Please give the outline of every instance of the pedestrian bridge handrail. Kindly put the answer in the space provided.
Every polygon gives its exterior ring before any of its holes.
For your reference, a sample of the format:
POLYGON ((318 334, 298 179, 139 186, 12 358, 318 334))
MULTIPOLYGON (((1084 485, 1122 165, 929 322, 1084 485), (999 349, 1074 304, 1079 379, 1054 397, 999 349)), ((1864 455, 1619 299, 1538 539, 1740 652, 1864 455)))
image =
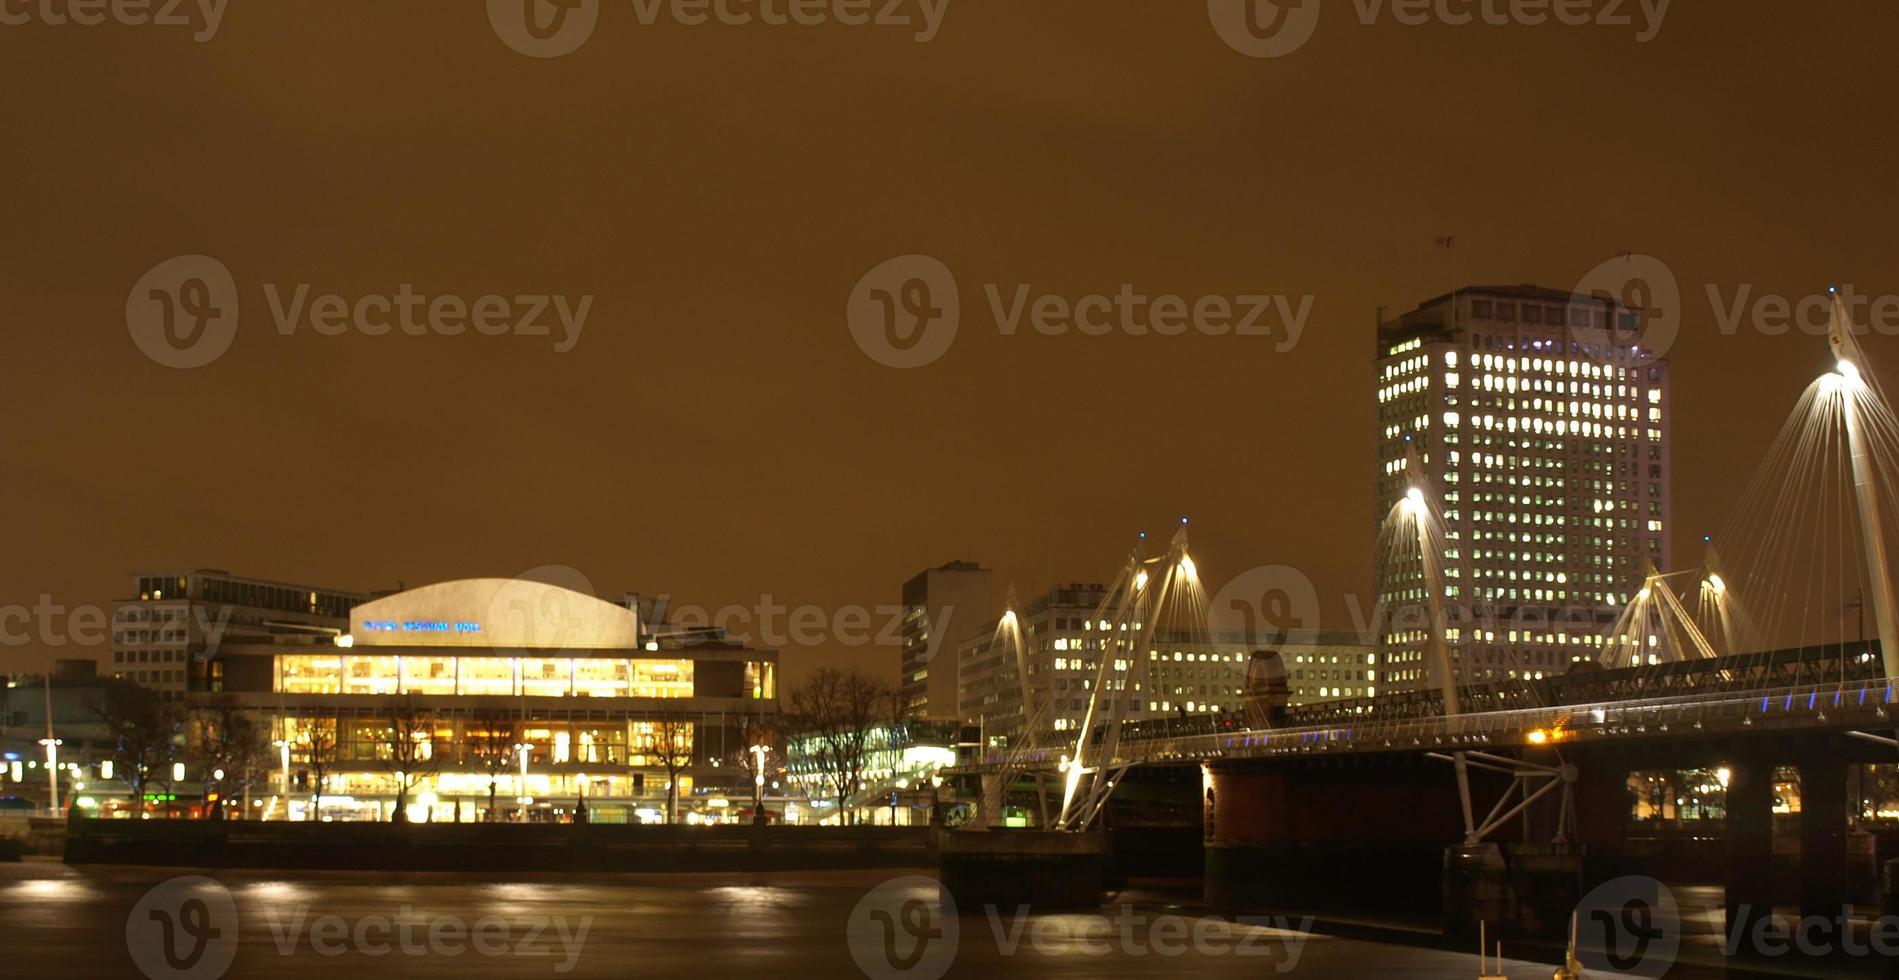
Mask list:
MULTIPOLYGON (((1687 732, 1879 727, 1887 724, 1896 689, 1883 678, 1779 687, 1748 692, 1730 690, 1697 695, 1539 707, 1450 716, 1365 719, 1338 724, 1266 729, 1252 728, 1126 739, 1107 767, 1176 762, 1328 754, 1424 752, 1486 746, 1509 747, 1620 739, 1683 737, 1687 732)), ((1059 748, 1029 750, 1015 757, 1037 768, 1059 768, 1064 755, 1059 748)), ((978 770, 990 768, 1003 760, 1000 752, 984 759, 978 770)))

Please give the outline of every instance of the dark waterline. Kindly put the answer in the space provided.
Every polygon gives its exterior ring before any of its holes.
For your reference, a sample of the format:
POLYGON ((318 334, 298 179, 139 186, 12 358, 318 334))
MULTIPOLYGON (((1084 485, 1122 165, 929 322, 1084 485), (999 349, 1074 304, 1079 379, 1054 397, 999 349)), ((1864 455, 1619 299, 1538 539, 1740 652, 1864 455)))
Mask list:
MULTIPOLYGON (((926 872, 857 871, 800 873, 577 876, 410 873, 219 871, 213 876, 235 906, 238 936, 227 977, 332 977, 365 970, 392 977, 858 977, 861 957, 879 977, 927 977, 890 968, 875 922, 855 910, 869 892, 894 879, 908 879, 878 894, 899 914, 903 902, 935 896, 926 872), (481 953, 468 932, 485 928, 481 953)), ((1151 894, 1131 894, 1097 915, 976 913, 957 918, 954 955, 944 976, 1058 978, 1187 975, 1210 978, 1268 976, 1470 978, 1476 976, 1476 955, 1285 932, 1266 925, 1236 925, 1151 894)), ((198 872, 182 869, 65 866, 47 861, 0 866, 0 921, 5 923, 4 975, 27 978, 141 977, 140 961, 162 976, 216 977, 214 956, 175 971, 151 941, 142 942, 139 962, 128 949, 127 920, 153 888, 198 872)), ((1549 977, 1549 965, 1511 960, 1503 971, 1511 977, 1549 977)), ((897 933, 898 961, 915 949, 908 934, 897 933)), ((187 952, 189 936, 180 935, 174 950, 187 952)))

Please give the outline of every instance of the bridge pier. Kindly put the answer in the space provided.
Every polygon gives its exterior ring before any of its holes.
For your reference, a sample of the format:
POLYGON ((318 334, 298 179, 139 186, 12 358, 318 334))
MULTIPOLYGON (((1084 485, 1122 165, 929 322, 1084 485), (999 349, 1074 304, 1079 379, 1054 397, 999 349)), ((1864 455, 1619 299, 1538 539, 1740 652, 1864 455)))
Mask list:
POLYGON ((1763 753, 1736 754, 1728 763, 1729 781, 1726 790, 1726 847, 1727 851, 1724 906, 1729 934, 1740 928, 1740 935, 1752 935, 1758 923, 1771 917, 1774 903, 1774 866, 1772 841, 1773 761, 1763 753))
POLYGON ((1628 828, 1634 802, 1629 785, 1629 771, 1626 765, 1611 756, 1598 760, 1592 760, 1579 766, 1577 780, 1572 786, 1576 823, 1576 837, 1588 847, 1583 873, 1585 886, 1592 887, 1628 873, 1628 828))
POLYGON ((939 837, 939 878, 963 914, 979 914, 987 908, 1012 909, 1025 904, 1039 909, 1093 909, 1103 904, 1112 852, 1106 831, 1074 832, 993 829, 985 832, 946 831, 939 837))
POLYGON ((1214 908, 1258 908, 1284 905, 1291 897, 1285 892, 1285 878, 1295 870, 1275 861, 1273 842, 1277 835, 1284 835, 1291 824, 1289 777, 1285 772, 1252 771, 1219 765, 1205 767, 1203 811, 1205 855, 1204 900, 1214 908))
POLYGON ((1445 936, 1479 936, 1481 922, 1491 936, 1535 936, 1558 938, 1567 935, 1570 916, 1582 897, 1583 847, 1577 844, 1484 843, 1447 848, 1444 853, 1442 928, 1445 936))
POLYGON ((1312 911, 1415 910, 1432 908, 1443 892, 1445 843, 1462 838, 1459 798, 1447 765, 1417 757, 1318 761, 1267 766, 1244 763, 1212 763, 1205 768, 1204 897, 1210 907, 1235 910, 1312 911))
POLYGON ((1849 866, 1846 764, 1835 754, 1809 752, 1798 763, 1801 787, 1800 839, 1801 844, 1800 869, 1802 915, 1833 917, 1854 899, 1849 866))

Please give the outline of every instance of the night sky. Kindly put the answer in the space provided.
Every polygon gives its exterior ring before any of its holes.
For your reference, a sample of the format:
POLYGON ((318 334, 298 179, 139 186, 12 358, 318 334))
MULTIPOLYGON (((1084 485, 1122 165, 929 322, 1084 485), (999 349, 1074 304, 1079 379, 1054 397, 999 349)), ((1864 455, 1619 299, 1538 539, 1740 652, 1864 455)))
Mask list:
MULTIPOLYGON (((565 57, 531 59, 504 45, 477 2, 271 2, 233 4, 210 40, 173 26, 0 26, 5 350, 0 379, 8 424, 0 603, 102 604, 129 594, 131 571, 197 567, 362 590, 568 565, 604 594, 664 592, 691 604, 892 604, 911 573, 956 558, 980 560, 1028 597, 1059 581, 1109 578, 1136 533, 1193 516, 1196 561, 1211 584, 1262 563, 1292 565, 1313 579, 1334 626, 1371 578, 1372 324, 1462 282, 1570 286, 1625 251, 1659 257, 1680 283, 1673 417, 1676 564, 1691 563, 1731 507, 1801 388, 1832 362, 1820 337, 1723 328, 1707 290, 1802 297, 1844 281, 1869 294, 1899 293, 1893 226, 1899 20, 1884 0, 1679 2, 1646 44, 1628 27, 1359 24, 1354 4, 1329 0, 1311 42, 1282 58, 1248 58, 1224 43, 1200 0, 951 0, 931 41, 901 27, 640 24, 632 0, 606 0, 592 37, 565 57), (1001 334, 984 293, 1114 294, 1125 281, 1144 293, 1310 296, 1310 317, 1291 351, 1280 337, 1001 334), (566 353, 549 337, 281 334, 266 294, 308 283, 312 294, 592 295, 584 330, 566 353), (910 253, 936 257, 958 281, 963 321, 948 352, 927 367, 894 370, 860 351, 845 321, 852 286, 879 262, 910 253), (243 308, 234 343, 208 366, 174 370, 142 354, 127 329, 128 292, 160 261, 197 252, 229 267, 243 308)), ((818 663, 895 664, 896 649, 825 644, 784 653, 792 677, 818 663)), ((33 644, 0 647, 0 671, 108 651, 33 644)), ((1865 339, 1874 366, 1899 371, 1899 340, 1865 339)))

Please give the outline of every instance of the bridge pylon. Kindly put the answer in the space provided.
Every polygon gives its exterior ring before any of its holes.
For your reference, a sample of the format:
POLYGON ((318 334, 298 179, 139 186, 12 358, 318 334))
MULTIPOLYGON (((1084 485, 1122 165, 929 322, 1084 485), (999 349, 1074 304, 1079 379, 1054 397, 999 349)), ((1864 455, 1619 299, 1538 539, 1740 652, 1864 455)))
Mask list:
POLYGON ((1899 676, 1899 642, 1894 621, 1894 588, 1887 553, 1880 506, 1877 466, 1870 449, 1862 415, 1870 401, 1883 407, 1883 397, 1869 372, 1861 349, 1854 335, 1850 313, 1838 291, 1834 289, 1828 339, 1837 363, 1836 372, 1829 376, 1826 383, 1839 402, 1845 430, 1858 509, 1870 592, 1881 649, 1882 663, 1889 683, 1899 676))

